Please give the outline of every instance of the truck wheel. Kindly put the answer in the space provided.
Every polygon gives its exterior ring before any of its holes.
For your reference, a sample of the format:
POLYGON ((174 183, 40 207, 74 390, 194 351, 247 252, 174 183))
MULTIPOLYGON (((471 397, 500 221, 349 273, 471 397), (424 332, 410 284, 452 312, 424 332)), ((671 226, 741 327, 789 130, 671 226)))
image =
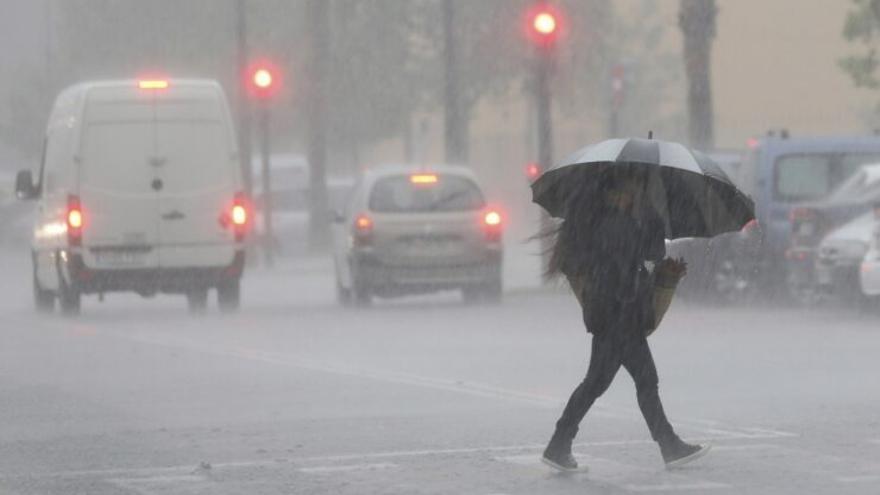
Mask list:
POLYGON ((63 315, 70 316, 78 315, 81 311, 81 294, 77 290, 62 284, 58 297, 60 308, 63 315))
POLYGON ((192 314, 201 314, 206 313, 208 293, 207 289, 193 289, 186 294, 189 312, 192 314))
POLYGON ((354 277, 353 281, 352 296, 354 304, 358 306, 369 306, 372 302, 372 296, 368 287, 363 282, 354 277))
POLYGON ((240 307, 240 280, 237 280, 224 282, 217 286, 217 291, 218 305, 221 312, 229 313, 237 311, 240 307))
POLYGON ((502 282, 500 277, 489 282, 482 288, 482 296, 484 300, 490 303, 500 303, 502 299, 502 282))
POLYGON ((33 292, 35 305, 35 309, 40 313, 50 313, 54 311, 55 303, 55 296, 53 292, 43 289, 40 285, 35 272, 33 278, 33 292))
POLYGON ((340 305, 345 306, 350 306, 352 302, 352 293, 351 289, 343 287, 337 277, 336 282, 336 295, 337 301, 340 305))
POLYGON ((469 304, 479 303, 483 302, 490 303, 499 303, 502 298, 502 284, 500 278, 498 278, 476 285, 462 288, 462 296, 464 301, 469 304))

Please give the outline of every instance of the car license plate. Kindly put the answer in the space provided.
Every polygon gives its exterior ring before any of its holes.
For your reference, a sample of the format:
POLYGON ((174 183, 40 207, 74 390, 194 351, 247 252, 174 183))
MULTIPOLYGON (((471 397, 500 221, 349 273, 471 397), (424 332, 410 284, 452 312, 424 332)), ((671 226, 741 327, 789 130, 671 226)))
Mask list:
POLYGON ((798 234, 802 236, 811 236, 815 234, 815 225, 811 223, 805 222, 800 224, 798 231, 798 234))
POLYGON ((821 285, 830 285, 832 282, 832 271, 831 267, 820 265, 816 267, 815 273, 817 282, 821 285))
POLYGON ((99 264, 115 266, 135 266, 143 264, 146 256, 145 251, 123 250, 102 250, 95 253, 96 260, 99 264))

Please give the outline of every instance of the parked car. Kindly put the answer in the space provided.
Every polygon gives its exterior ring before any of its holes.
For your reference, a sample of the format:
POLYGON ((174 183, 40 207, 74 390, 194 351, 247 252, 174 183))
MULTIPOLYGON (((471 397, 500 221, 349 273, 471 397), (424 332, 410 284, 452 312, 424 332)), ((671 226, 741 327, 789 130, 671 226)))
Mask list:
POLYGON ((868 249, 859 268, 859 285, 864 301, 871 304, 871 306, 878 307, 877 303, 880 302, 880 205, 875 205, 873 213, 876 220, 875 226, 870 240, 868 249))
MULTIPOLYGON (((756 222, 751 222, 739 232, 728 233, 711 239, 699 238, 683 238, 668 243, 667 248, 669 256, 685 258, 689 267, 688 276, 683 279, 679 287, 679 292, 686 297, 705 299, 713 299, 729 302, 745 299, 753 288, 752 279, 754 269, 753 261, 760 243, 759 229, 756 222)), ((717 150, 706 153, 708 157, 715 161, 734 183, 741 177, 743 152, 735 150, 717 150)))
POLYGON ((821 295, 830 296, 842 301, 859 301, 861 297, 860 276, 859 272, 876 232, 877 220, 873 212, 869 212, 861 215, 840 227, 831 231, 819 244, 814 268, 817 286, 821 295))
POLYGON ((209 289, 216 288, 221 310, 236 310, 240 301, 240 280, 244 267, 244 241, 250 212, 242 190, 242 176, 236 152, 236 142, 226 99, 218 82, 204 80, 129 80, 84 83, 68 88, 57 97, 48 122, 43 159, 34 181, 30 170, 20 171, 15 182, 18 197, 37 200, 38 211, 32 238, 33 290, 37 310, 51 312, 57 299, 64 314, 79 313, 82 295, 131 290, 147 297, 160 292, 186 294, 191 311, 204 310, 209 289))
POLYGON ((816 284, 814 268, 818 244, 829 232, 866 212, 871 210, 872 205, 880 200, 880 164, 869 164, 863 166, 849 178, 844 181, 826 197, 817 201, 804 203, 791 210, 791 246, 786 253, 788 267, 788 280, 793 294, 800 294, 800 298, 807 301, 815 294, 816 284))
POLYGON ((502 218, 500 212, 487 204, 480 186, 470 169, 454 166, 440 166, 416 169, 411 167, 391 166, 367 171, 355 187, 351 199, 344 211, 337 213, 334 225, 334 252, 339 302, 368 304, 373 296, 390 297, 448 289, 460 289, 466 300, 498 300, 502 292, 502 218))
MULTIPOLYGON (((763 236, 758 257, 757 283, 772 294, 781 288, 783 293, 790 294, 789 272, 791 268, 785 256, 791 246, 792 224, 791 219, 792 211, 804 202, 819 201, 826 197, 840 184, 866 164, 880 163, 880 136, 822 137, 790 138, 786 132, 750 140, 748 152, 735 182, 755 200, 757 221, 763 236)), ((812 265, 812 259, 797 260, 812 265)))

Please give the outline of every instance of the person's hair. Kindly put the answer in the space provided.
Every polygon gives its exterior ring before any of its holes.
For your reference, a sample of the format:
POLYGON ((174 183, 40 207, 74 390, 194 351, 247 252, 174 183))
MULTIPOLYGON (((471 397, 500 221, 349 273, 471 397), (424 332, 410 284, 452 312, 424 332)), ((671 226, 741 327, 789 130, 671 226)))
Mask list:
POLYGON ((544 240, 549 246, 543 254, 548 260, 543 272, 545 281, 551 281, 559 278, 572 256, 580 250, 588 249, 586 241, 594 227, 595 221, 607 212, 608 205, 606 192, 620 188, 625 183, 644 179, 639 170, 632 170, 625 166, 616 166, 600 176, 593 184, 579 184, 576 188, 580 190, 580 194, 573 194, 565 206, 563 215, 564 221, 533 237, 544 240))

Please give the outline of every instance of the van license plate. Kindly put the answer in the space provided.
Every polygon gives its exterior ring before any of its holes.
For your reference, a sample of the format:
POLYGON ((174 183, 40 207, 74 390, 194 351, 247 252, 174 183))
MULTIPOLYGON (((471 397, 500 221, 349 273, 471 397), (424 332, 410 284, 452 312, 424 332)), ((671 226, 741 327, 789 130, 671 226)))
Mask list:
POLYGON ((95 253, 96 260, 99 264, 120 266, 123 265, 127 266, 143 264, 145 257, 145 253, 137 251, 126 251, 120 250, 118 251, 99 251, 95 253))

